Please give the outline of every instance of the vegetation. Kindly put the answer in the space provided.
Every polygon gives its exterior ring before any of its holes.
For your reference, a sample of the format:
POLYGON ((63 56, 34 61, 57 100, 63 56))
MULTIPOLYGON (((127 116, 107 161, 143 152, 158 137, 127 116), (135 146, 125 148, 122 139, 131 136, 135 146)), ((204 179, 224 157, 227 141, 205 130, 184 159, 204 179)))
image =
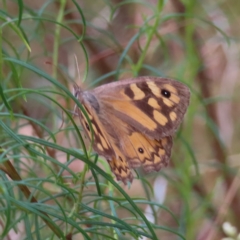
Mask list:
POLYGON ((0 229, 1 239, 160 239, 184 239, 213 240, 228 237, 235 240, 240 229, 240 196, 239 185, 240 131, 239 118, 240 114, 239 25, 240 1, 227 0, 217 1, 187 1, 107 0, 91 1, 79 0, 39 1, 3 0, 0 4, 0 94, 0 229), (191 102, 183 124, 175 136, 170 166, 157 173, 144 175, 141 170, 137 171, 132 185, 126 186, 116 181, 105 159, 96 155, 84 137, 79 121, 72 113, 75 104, 81 107, 71 92, 75 83, 89 88, 112 81, 142 75, 157 76, 166 76, 184 82, 191 90, 191 102))

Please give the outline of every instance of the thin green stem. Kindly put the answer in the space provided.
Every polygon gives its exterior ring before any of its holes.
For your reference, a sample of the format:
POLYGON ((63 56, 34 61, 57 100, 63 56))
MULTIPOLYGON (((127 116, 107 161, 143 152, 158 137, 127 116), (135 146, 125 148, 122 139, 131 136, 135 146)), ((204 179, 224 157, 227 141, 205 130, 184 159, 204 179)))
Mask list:
MULTIPOLYGON (((54 40, 53 58, 53 71, 52 75, 55 79, 57 77, 57 73, 58 57, 59 46, 60 38, 60 31, 61 27, 60 25, 56 25, 54 40)), ((66 0, 60 0, 60 7, 59 12, 57 18, 57 22, 58 22, 62 23, 63 19, 65 6, 66 4, 66 0)))
POLYGON ((3 74, 2 69, 3 65, 2 50, 2 28, 0 28, 0 50, 1 48, 0 55, 0 79, 3 79, 3 74))
POLYGON ((133 68, 134 75, 137 76, 141 68, 142 68, 143 62, 148 51, 149 46, 154 35, 155 34, 159 24, 160 18, 160 14, 162 10, 163 2, 160 0, 158 3, 156 13, 156 19, 154 25, 151 27, 150 28, 149 33, 147 37, 147 41, 145 46, 144 47, 141 55, 138 61, 134 67, 133 68))
MULTIPOLYGON (((80 184, 80 188, 77 201, 75 204, 74 208, 73 209, 74 212, 77 213, 81 210, 80 207, 80 203, 82 202, 84 187, 86 173, 88 172, 88 168, 89 169, 87 164, 84 164, 84 168, 81 174, 80 184)), ((74 227, 72 224, 70 231, 70 233, 72 233, 74 229, 74 227)), ((75 213, 74 216, 74 221, 77 218, 75 213)))

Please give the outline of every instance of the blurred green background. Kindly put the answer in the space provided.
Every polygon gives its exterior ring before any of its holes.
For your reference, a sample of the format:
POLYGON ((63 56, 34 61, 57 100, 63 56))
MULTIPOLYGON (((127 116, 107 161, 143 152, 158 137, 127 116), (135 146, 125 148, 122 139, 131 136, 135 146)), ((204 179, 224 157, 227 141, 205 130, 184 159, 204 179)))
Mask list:
POLYGON ((2 50, 0 56, 0 126, 0 192, 0 229, 1 239, 87 239, 184 239, 213 240, 228 237, 235 240, 240 232, 240 194, 239 190, 240 130, 239 118, 240 114, 240 38, 239 29, 240 1, 229 0, 213 1, 176 0, 168 1, 147 0, 143 1, 83 1, 64 0, 60 1, 8 1, 0 1, 0 44, 2 50), (106 161, 93 153, 88 155, 84 150, 85 145, 81 140, 81 128, 78 118, 71 115, 75 104, 71 93, 75 83, 84 88, 90 88, 106 83, 127 78, 144 75, 169 77, 180 81, 188 85, 191 91, 191 99, 189 109, 180 128, 175 137, 170 166, 157 173, 145 175, 139 170, 131 186, 125 186, 121 183, 116 183, 106 161))

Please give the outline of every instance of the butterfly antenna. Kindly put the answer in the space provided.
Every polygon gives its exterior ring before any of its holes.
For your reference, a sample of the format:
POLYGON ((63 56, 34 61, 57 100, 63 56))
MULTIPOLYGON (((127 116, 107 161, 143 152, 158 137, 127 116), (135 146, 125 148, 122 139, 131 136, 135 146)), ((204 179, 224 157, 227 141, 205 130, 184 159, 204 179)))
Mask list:
POLYGON ((79 79, 81 79, 81 77, 79 67, 77 58, 76 54, 74 54, 76 67, 78 74, 79 79))
MULTIPOLYGON (((82 91, 82 89, 74 82, 73 81, 74 85, 73 86, 74 90, 73 94, 76 98, 82 91)), ((81 79, 81 75, 80 72, 77 58, 76 54, 74 54, 76 69, 77 69, 78 79, 81 79)))

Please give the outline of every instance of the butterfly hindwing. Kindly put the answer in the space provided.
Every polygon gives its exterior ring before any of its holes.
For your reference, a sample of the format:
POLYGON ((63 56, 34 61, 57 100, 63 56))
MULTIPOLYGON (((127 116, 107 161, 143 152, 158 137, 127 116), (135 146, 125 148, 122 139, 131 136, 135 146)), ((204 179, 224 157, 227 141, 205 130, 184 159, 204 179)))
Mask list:
POLYGON ((130 169, 135 168, 142 167, 145 173, 150 173, 148 172, 159 171, 163 167, 168 165, 171 153, 172 141, 172 137, 166 137, 162 139, 158 140, 152 140, 147 138, 141 133, 134 132, 130 135, 128 140, 130 144, 126 144, 125 146, 129 146, 119 150, 115 148, 117 154, 114 158, 107 160, 111 168, 112 172, 116 175, 117 179, 121 181, 126 184, 128 180, 131 183, 133 179, 133 175, 130 169))
POLYGON ((172 137, 166 137, 162 139, 158 140, 154 139, 150 139, 145 136, 142 134, 137 132, 133 132, 129 137, 129 139, 131 143, 130 147, 125 149, 129 164, 131 168, 142 167, 143 167, 143 170, 147 173, 154 171, 159 171, 162 167, 167 166, 170 158, 171 153, 172 141, 172 137), (133 153, 129 154, 127 154, 131 152, 133 153), (134 153, 135 151, 135 155, 134 157, 134 153))
POLYGON ((122 180, 124 182, 127 180, 131 182, 132 180, 132 174, 128 174, 129 168, 135 168, 142 167, 145 172, 148 173, 154 171, 159 171, 160 169, 168 164, 170 158, 172 145, 172 137, 170 136, 157 140, 158 139, 150 139, 145 135, 136 131, 125 123, 120 120, 114 116, 109 116, 109 120, 111 117, 111 121, 115 129, 121 137, 118 143, 114 148, 115 154, 116 152, 116 157, 112 159, 114 161, 109 161, 111 168, 117 177, 118 180, 122 180), (119 176, 119 169, 126 170, 121 174, 125 176, 123 177, 119 176), (118 172, 118 174, 115 173, 118 172))
POLYGON ((119 148, 115 146, 116 156, 110 159, 107 159, 108 162, 112 171, 115 175, 118 181, 122 181, 125 184, 127 184, 127 182, 132 182, 133 178, 133 175, 130 169, 129 163, 127 157, 121 152, 119 148))

